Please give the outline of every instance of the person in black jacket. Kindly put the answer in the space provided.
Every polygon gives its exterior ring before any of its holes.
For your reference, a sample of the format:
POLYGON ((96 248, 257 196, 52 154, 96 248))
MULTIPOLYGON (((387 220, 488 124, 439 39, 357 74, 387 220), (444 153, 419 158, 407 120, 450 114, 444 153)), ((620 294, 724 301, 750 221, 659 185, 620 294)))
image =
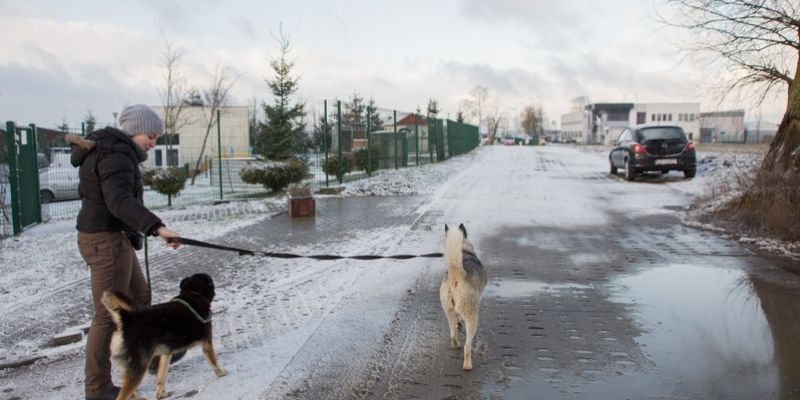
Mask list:
POLYGON ((100 301, 103 291, 110 290, 125 293, 139 305, 150 305, 150 294, 135 251, 141 247, 142 235, 157 236, 166 240, 169 247, 176 248, 180 245, 167 241, 180 235, 168 229, 162 221, 143 205, 143 187, 139 164, 147 159, 147 151, 154 147, 157 139, 164 131, 162 119, 149 107, 141 104, 125 107, 119 115, 120 129, 109 127, 92 132, 84 138, 69 134, 67 138, 72 150, 71 164, 79 168, 79 192, 81 199, 81 209, 77 217, 78 245, 82 257, 90 267, 94 316, 87 339, 85 374, 85 392, 87 400, 115 399, 119 389, 111 381, 110 343, 115 327, 110 315, 100 301))

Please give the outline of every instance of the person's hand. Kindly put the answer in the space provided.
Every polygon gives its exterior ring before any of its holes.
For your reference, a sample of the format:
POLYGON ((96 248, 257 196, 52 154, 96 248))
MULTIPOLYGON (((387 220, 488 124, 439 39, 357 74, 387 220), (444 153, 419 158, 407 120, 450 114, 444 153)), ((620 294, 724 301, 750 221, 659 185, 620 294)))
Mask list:
POLYGON ((176 241, 169 241, 170 238, 179 238, 179 234, 166 228, 162 226, 162 227, 158 228, 157 233, 159 237, 163 238, 166 242, 168 247, 176 249, 181 245, 176 241))

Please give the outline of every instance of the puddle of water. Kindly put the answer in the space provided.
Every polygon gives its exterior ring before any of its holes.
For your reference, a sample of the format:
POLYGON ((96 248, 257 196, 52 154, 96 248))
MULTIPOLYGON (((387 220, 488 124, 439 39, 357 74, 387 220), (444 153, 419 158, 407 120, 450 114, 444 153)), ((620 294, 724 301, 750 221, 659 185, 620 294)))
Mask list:
POLYGON ((489 282, 485 291, 485 295, 496 297, 502 297, 507 298, 532 296, 548 292, 555 292, 570 289, 577 289, 581 290, 590 289, 591 287, 587 285, 569 284, 553 284, 536 281, 508 280, 495 280, 489 282))
POLYGON ((607 255, 600 253, 578 253, 574 254, 571 254, 570 257, 574 264, 578 266, 591 266, 606 263, 609 261, 607 255))
POLYGON ((512 242, 521 248, 535 248, 543 250, 556 251, 564 249, 564 243, 561 242, 561 238, 557 235, 553 234, 538 234, 534 236, 528 235, 522 235, 503 239, 503 240, 512 242))
POLYGON ((671 265, 667 267, 648 269, 637 275, 621 277, 614 284, 621 287, 614 300, 633 305, 634 313, 644 333, 636 339, 647 355, 663 372, 691 388, 702 391, 707 390, 712 386, 721 385, 723 394, 730 388, 766 388, 770 391, 776 390, 779 378, 774 361, 775 348, 770 326, 748 276, 742 270, 692 265, 671 265))
MULTIPOLYGON (((750 275, 732 263, 730 268, 714 266, 682 265, 644 269, 638 274, 620 277, 609 285, 610 301, 628 304, 642 334, 633 338, 651 363, 627 361, 629 354, 618 347, 610 353, 612 365, 597 369, 599 374, 580 374, 578 380, 570 380, 567 372, 568 384, 548 379, 564 371, 540 369, 523 380, 500 388, 487 385, 483 394, 502 393, 503 398, 531 398, 531 392, 542 398, 605 399, 636 398, 660 398, 789 399, 800 398, 800 321, 800 292, 784 282, 797 281, 797 276, 788 274, 768 279, 757 275, 750 275)), ((579 359, 587 359, 584 341, 564 338, 574 344, 579 359)))

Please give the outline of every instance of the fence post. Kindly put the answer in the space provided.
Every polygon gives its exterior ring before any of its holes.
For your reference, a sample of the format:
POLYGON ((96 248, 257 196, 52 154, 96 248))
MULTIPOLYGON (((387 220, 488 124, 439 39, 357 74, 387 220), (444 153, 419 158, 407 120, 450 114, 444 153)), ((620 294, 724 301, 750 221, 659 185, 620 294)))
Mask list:
POLYGON ((366 167, 368 176, 371 176, 371 166, 372 162, 371 145, 371 137, 370 133, 371 129, 371 110, 368 106, 366 110, 367 115, 366 128, 367 150, 367 165, 366 167))
POLYGON ((35 203, 35 219, 37 223, 42 223, 41 211, 41 199, 39 190, 40 190, 39 172, 38 165, 38 133, 37 128, 35 124, 29 124, 31 131, 32 138, 33 152, 34 156, 32 166, 34 173, 32 174, 35 185, 37 192, 34 197, 35 203))
POLYGON ((395 169, 398 169, 398 145, 397 140, 398 142, 397 131, 397 114, 395 109, 393 112, 393 126, 394 148, 395 169))
POLYGON ((13 121, 6 121, 7 143, 7 147, 9 175, 8 176, 9 180, 12 215, 12 231, 14 235, 20 234, 21 228, 21 211, 19 201, 18 185, 16 151, 15 143, 16 127, 13 121))
POLYGON ((415 112, 414 117, 415 136, 416 144, 415 148, 416 150, 416 155, 415 159, 416 161, 416 165, 419 166, 419 145, 420 147, 419 132, 418 126, 419 118, 418 116, 415 112))
POLYGON ((434 155, 434 148, 436 144, 435 131, 435 124, 436 123, 432 124, 432 120, 430 116, 427 117, 428 131, 428 137, 429 157, 430 164, 435 162, 434 155))
POLYGON ((327 142, 327 138, 329 130, 327 114, 327 100, 324 100, 323 107, 323 119, 324 117, 323 126, 323 150, 325 153, 325 158, 323 171, 325 174, 325 186, 328 187, 329 185, 329 176, 327 172, 328 160, 329 147, 327 142))
POLYGON ((341 115, 341 101, 337 99, 337 144, 338 142, 337 151, 337 175, 338 181, 340 185, 343 183, 344 171, 342 152, 341 115))
POLYGON ((221 139, 221 133, 220 114, 220 110, 217 110, 217 132, 218 158, 218 162, 219 192, 220 200, 224 200, 223 189, 222 163, 222 159, 221 152, 222 154, 221 139))

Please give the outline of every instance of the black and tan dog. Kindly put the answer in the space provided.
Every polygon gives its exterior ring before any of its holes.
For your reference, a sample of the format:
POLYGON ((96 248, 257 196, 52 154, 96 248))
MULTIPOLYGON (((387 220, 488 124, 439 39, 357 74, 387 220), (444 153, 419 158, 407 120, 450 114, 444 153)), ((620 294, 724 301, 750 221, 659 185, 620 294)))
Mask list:
POLYGON ((152 357, 160 356, 155 397, 162 400, 167 394, 165 387, 167 371, 172 354, 200 344, 205 355, 213 370, 219 378, 228 373, 218 366, 212 342, 211 310, 210 305, 215 295, 214 284, 210 276, 206 274, 196 274, 182 280, 180 284, 180 294, 169 302, 138 309, 128 297, 120 293, 106 291, 101 300, 111 314, 117 328, 112 338, 111 345, 112 357, 122 371, 123 382, 117 400, 137 399, 136 389, 142 381, 152 357))

